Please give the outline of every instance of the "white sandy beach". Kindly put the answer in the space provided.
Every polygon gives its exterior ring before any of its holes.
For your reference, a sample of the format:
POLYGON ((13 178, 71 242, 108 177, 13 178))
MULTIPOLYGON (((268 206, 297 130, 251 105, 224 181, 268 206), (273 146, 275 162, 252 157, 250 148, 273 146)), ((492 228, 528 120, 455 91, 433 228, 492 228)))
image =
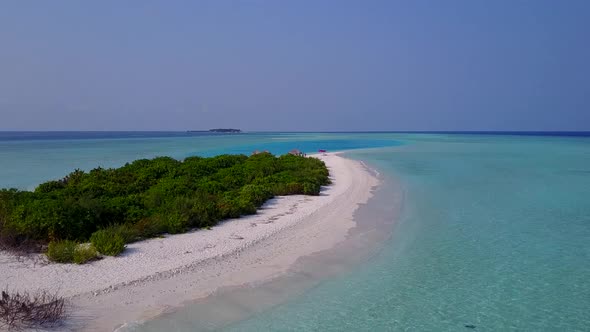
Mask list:
POLYGON ((109 257, 84 265, 62 264, 35 264, 33 259, 21 261, 0 252, 0 289, 29 290, 41 289, 56 291, 71 300, 73 317, 66 328, 73 330, 111 331, 128 322, 146 319, 185 302, 207 296, 224 287, 247 285, 268 280, 284 273, 298 258, 328 249, 346 238, 348 231, 355 226, 353 215, 359 204, 365 203, 371 196, 371 190, 379 181, 361 163, 332 154, 317 157, 324 160, 329 169, 333 184, 323 189, 321 196, 294 196, 280 197, 269 201, 256 215, 227 221, 209 230, 202 230, 129 244, 124 254, 118 257, 109 257))

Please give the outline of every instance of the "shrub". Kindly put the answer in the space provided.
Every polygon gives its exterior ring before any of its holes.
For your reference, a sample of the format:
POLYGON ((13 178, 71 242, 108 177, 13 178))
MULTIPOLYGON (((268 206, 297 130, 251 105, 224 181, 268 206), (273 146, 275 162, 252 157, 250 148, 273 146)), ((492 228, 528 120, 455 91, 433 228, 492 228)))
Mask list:
POLYGON ((301 183, 289 183, 288 186, 290 193, 299 195, 303 194, 303 184, 301 183))
POLYGON ((260 206, 269 199, 273 197, 273 193, 268 189, 264 186, 260 185, 247 185, 242 188, 240 193, 241 197, 251 202, 256 206, 260 206))
POLYGON ((66 316, 66 303, 64 299, 54 294, 42 291, 32 294, 26 292, 10 294, 8 291, 2 291, 0 301, 0 330, 36 329, 41 328, 56 328, 66 316))
POLYGON ((303 194, 308 195, 319 195, 321 186, 315 183, 307 182, 303 184, 303 194))
POLYGON ((118 225, 110 226, 109 229, 113 228, 112 229, 113 232, 117 233, 123 237, 125 243, 131 243, 141 239, 142 236, 138 230, 134 225, 130 224, 120 224, 122 225, 118 225))
POLYGON ((87 262, 95 259, 99 256, 97 251, 92 244, 79 244, 76 248, 74 252, 73 258, 73 262, 77 264, 83 264, 87 262))
POLYGON ((48 249, 46 254, 50 261, 61 263, 70 263, 74 261, 74 257, 77 246, 76 242, 68 240, 64 240, 62 241, 54 241, 49 243, 48 249))
POLYGON ((159 213, 148 218, 144 218, 139 221, 133 225, 132 229, 136 232, 137 236, 141 238, 148 238, 156 236, 163 233, 167 232, 167 219, 162 217, 159 213))
POLYGON ((77 244, 76 242, 68 240, 64 240, 62 241, 55 241, 49 243, 46 255, 51 261, 61 263, 70 263, 83 264, 98 257, 98 254, 95 248, 90 244, 77 244))
POLYGON ((187 228, 186 223, 187 225, 186 218, 184 218, 177 213, 173 213, 168 215, 166 219, 167 225, 167 232, 171 234, 177 234, 186 231, 187 228))
POLYGON ((252 202, 244 198, 240 198, 237 202, 242 215, 247 215, 256 214, 257 209, 256 205, 252 202))
POLYGON ((228 195, 221 199, 217 204, 217 210, 219 211, 221 219, 236 218, 240 217, 240 208, 236 198, 228 195))
POLYGON ((8 228, 4 228, 0 224, 0 250, 5 250, 10 252, 18 256, 25 256, 29 254, 41 252, 45 244, 41 241, 37 240, 24 236, 20 235, 12 229, 8 228))
POLYGON ((107 228, 94 232, 91 237, 90 240, 92 244, 96 249, 96 250, 102 254, 112 256, 116 256, 123 252, 125 248, 125 241, 122 235, 113 228, 107 228))

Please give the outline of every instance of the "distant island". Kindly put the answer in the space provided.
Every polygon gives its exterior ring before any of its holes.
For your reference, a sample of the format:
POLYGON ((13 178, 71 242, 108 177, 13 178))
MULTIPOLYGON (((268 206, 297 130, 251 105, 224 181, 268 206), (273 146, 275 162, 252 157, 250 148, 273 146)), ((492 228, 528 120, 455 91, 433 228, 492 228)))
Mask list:
POLYGON ((208 131, 192 130, 186 131, 189 132, 205 132, 224 133, 239 133, 243 132, 239 129, 229 128, 218 128, 214 129, 209 129, 208 131))
POLYGON ((218 128, 216 129, 210 129, 209 132, 230 133, 241 133, 241 131, 240 129, 224 128, 218 128))

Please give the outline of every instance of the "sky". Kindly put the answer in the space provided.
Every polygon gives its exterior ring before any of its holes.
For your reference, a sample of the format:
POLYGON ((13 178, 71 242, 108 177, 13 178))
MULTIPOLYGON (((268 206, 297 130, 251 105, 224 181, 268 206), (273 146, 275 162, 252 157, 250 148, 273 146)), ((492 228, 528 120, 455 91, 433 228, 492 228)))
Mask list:
POLYGON ((590 1, 497 0, 399 1, 282 0, 276 1, 106 1, 48 1, 8 0, 0 1, 0 130, 191 130, 226 127, 255 131, 442 130, 590 130, 590 1))

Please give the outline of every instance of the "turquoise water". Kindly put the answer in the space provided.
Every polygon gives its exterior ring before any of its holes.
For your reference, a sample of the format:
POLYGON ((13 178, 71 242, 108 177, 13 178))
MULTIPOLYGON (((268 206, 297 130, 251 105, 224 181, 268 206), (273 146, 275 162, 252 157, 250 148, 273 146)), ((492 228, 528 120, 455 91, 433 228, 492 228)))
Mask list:
POLYGON ((464 325, 474 325, 477 331, 590 331, 590 164, 590 140, 567 138, 423 135, 416 137, 406 137, 408 144, 399 147, 352 153, 352 157, 368 161, 382 171, 393 175, 405 194, 404 209, 391 238, 378 256, 344 276, 324 282, 304 295, 271 310, 226 328, 230 331, 453 331, 472 330, 464 325))
MULTIPOLYGON (((280 153, 296 148, 311 152, 323 147, 332 150, 371 147, 347 153, 350 157, 363 160, 379 170, 403 197, 401 215, 394 216, 378 205, 388 205, 391 191, 382 191, 357 216, 359 223, 379 218, 397 219, 391 236, 370 259, 344 273, 326 280, 281 304, 238 322, 231 322, 220 329, 230 331, 590 331, 590 157, 590 137, 508 136, 429 134, 252 134, 236 136, 120 138, 112 139, 74 139, 0 141, 0 186, 32 187, 42 181, 62 175, 73 168, 89 169, 97 165, 116 166, 139 157, 171 155, 179 158, 194 154, 208 155, 227 152, 249 152, 256 149, 280 153)), ((176 320, 169 330, 192 331, 191 317, 186 310, 181 314, 168 316, 150 324, 157 326, 176 320)), ((148 323, 141 331, 151 329, 148 323)))
POLYGON ((121 166, 128 162, 142 158, 151 158, 165 155, 180 159, 190 156, 210 156, 225 153, 240 153, 248 155, 255 150, 267 150, 276 154, 283 154, 295 148, 305 152, 314 152, 319 149, 336 150, 389 146, 399 144, 388 134, 357 134, 353 136, 345 134, 297 133, 260 133, 229 135, 148 132, 140 133, 129 132, 117 133, 82 133, 74 132, 52 133, 20 133, 0 132, 0 188, 9 187, 32 190, 37 185, 47 180, 60 178, 77 168, 87 170, 100 166, 104 168, 121 166))

